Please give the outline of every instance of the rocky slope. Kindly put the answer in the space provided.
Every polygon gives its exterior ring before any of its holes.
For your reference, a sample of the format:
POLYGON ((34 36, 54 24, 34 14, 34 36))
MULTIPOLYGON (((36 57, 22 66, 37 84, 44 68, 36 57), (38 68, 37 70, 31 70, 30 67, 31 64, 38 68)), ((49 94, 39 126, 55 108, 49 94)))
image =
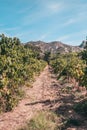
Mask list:
POLYGON ((83 50, 83 48, 79 46, 75 46, 67 45, 59 41, 55 41, 47 43, 42 41, 32 41, 28 42, 24 45, 26 46, 30 46, 30 45, 38 47, 43 53, 47 51, 50 51, 52 53, 63 53, 74 52, 78 52, 82 50, 83 50))

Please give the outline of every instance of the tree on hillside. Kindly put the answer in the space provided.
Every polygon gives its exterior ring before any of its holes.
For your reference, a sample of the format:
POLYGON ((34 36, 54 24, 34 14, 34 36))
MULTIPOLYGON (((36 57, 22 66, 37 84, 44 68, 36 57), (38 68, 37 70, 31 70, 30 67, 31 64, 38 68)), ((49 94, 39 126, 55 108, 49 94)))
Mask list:
POLYGON ((83 78, 83 83, 86 87, 87 85, 87 36, 86 38, 86 43, 85 50, 82 52, 81 53, 82 59, 86 62, 85 73, 84 77, 83 78))
POLYGON ((81 52, 82 59, 86 61, 86 65, 87 63, 87 37, 86 35, 85 48, 84 46, 85 50, 81 52))
POLYGON ((51 57, 51 52, 47 51, 48 52, 45 52, 44 56, 44 60, 48 62, 48 65, 51 57))

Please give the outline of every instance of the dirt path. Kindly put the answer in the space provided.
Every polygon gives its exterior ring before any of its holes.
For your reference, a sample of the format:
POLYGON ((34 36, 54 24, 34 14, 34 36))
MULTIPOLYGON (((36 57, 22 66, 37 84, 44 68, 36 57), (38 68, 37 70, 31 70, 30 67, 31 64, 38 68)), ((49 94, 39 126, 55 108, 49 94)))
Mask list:
POLYGON ((24 125, 24 124, 27 120, 31 119, 31 118, 37 110, 39 110, 43 109, 43 103, 47 102, 50 99, 54 98, 54 93, 52 89, 50 87, 52 84, 52 82, 55 82, 55 78, 53 78, 51 73, 50 72, 48 68, 48 65, 41 74, 36 80, 33 84, 33 88, 27 88, 26 91, 26 97, 21 101, 20 102, 18 106, 11 112, 8 112, 0 115, 0 130, 15 130, 20 126, 24 125), (32 104, 33 102, 33 106, 32 104))
MULTIPOLYGON (((72 104, 73 105, 77 99, 75 99, 74 95, 70 93, 65 93, 61 90, 63 90, 63 86, 58 83, 54 74, 52 74, 51 69, 47 66, 41 74, 36 80, 33 84, 33 88, 26 88, 26 96, 23 100, 19 102, 19 104, 12 112, 8 112, 0 115, 0 130, 16 130, 20 127, 21 127, 25 124, 27 120, 31 119, 34 114, 38 111, 43 109, 55 111, 56 113, 56 114, 64 116, 63 117, 63 121, 64 123, 64 118, 77 118, 81 119, 81 117, 74 112, 72 108, 72 104)), ((71 126, 64 129, 65 130, 87 130, 87 122, 85 121, 84 120, 85 124, 83 122, 82 126, 74 127, 76 126, 71 126)))

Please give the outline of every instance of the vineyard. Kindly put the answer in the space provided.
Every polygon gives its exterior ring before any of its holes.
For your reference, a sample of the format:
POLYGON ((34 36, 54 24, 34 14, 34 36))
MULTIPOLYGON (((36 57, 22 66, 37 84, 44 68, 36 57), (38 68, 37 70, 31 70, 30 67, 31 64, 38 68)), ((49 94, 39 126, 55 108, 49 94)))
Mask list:
POLYGON ((83 58, 84 52, 79 52, 81 53, 76 53, 60 54, 55 56, 57 57, 51 59, 53 60, 50 61, 50 65, 53 67, 54 71, 55 74, 56 72, 58 79, 62 77, 67 79, 68 81, 68 82, 73 79, 74 81, 78 83, 78 88, 79 86, 86 87, 87 87, 87 82, 86 78, 87 79, 86 77, 87 73, 87 69, 86 60, 87 59, 83 58))
POLYGON ((52 130, 62 130, 72 126, 77 127, 85 128, 81 130, 87 130, 87 122, 84 120, 87 119, 87 45, 84 50, 79 52, 59 53, 53 54, 49 51, 44 53, 43 56, 39 47, 36 47, 30 44, 31 45, 22 44, 19 39, 15 37, 14 38, 6 37, 3 33, 0 37, 0 122, 0 130, 3 130, 7 128, 12 130, 17 127, 21 130, 29 130, 27 129, 36 130, 45 130, 43 129, 52 130), (25 126, 27 119, 30 121, 25 126), (23 128, 19 127, 23 125, 23 128), (3 114, 8 114, 4 116, 3 114), (77 117, 79 113, 79 118, 77 117), (36 114, 36 116, 33 115, 36 114))
POLYGON ((27 83, 28 84, 32 81, 35 75, 40 73, 44 68, 46 66, 46 62, 40 59, 40 57, 38 60, 38 57, 39 53, 31 50, 31 49, 24 47, 23 43, 22 45, 19 39, 15 37, 13 38, 6 37, 3 33, 0 37, 0 112, 5 112, 9 111, 13 109, 13 107, 17 105, 19 99, 23 96, 22 87, 23 86, 27 83))

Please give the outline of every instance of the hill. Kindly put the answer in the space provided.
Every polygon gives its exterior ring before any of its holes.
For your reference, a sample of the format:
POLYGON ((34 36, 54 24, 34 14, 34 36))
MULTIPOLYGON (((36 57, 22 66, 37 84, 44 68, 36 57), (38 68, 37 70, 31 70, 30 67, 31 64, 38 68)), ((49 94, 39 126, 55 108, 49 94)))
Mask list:
POLYGON ((31 42, 27 42, 25 45, 25 46, 30 47, 31 45, 37 47, 35 48, 39 48, 40 52, 41 50, 43 54, 44 52, 49 51, 52 53, 63 53, 74 52, 78 52, 82 50, 83 50, 83 48, 79 46, 73 46, 65 44, 59 41, 55 41, 47 43, 48 42, 38 41, 29 41, 31 42))

